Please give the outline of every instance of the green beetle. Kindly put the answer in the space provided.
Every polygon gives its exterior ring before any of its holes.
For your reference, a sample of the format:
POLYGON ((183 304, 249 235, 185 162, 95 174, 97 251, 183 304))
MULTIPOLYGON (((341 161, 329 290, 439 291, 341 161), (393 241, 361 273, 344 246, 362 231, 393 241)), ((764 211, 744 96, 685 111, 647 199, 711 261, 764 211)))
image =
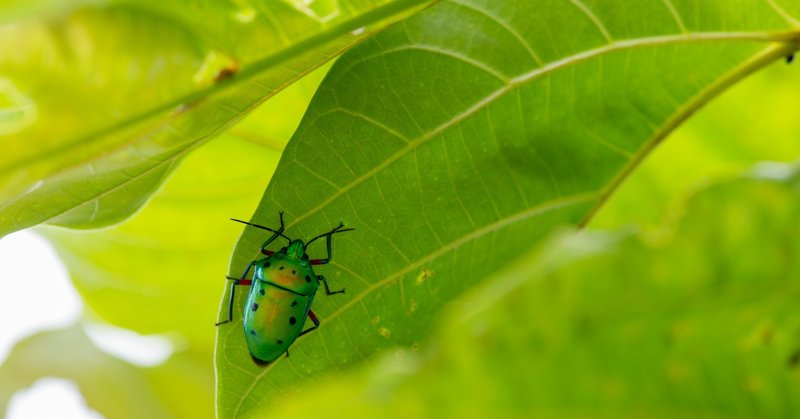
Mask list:
POLYGON ((249 263, 240 278, 227 277, 232 281, 229 304, 229 315, 227 320, 217 323, 217 326, 232 321, 235 290, 237 285, 247 285, 251 286, 244 310, 243 322, 246 341, 252 358, 258 365, 264 365, 276 359, 283 353, 288 354, 288 349, 298 337, 318 328, 321 323, 310 308, 321 282, 327 295, 344 293, 344 289, 331 291, 324 276, 315 274, 312 266, 330 263, 332 256, 332 236, 337 233, 355 230, 342 224, 328 232, 315 237, 306 243, 298 239, 294 240, 283 234, 284 229, 283 212, 280 216, 281 227, 277 230, 236 219, 231 220, 272 232, 272 236, 263 243, 260 250, 266 257, 249 263), (327 257, 323 259, 309 259, 306 249, 314 241, 324 236, 327 240, 327 257), (276 252, 265 249, 279 236, 288 240, 289 244, 276 252), (313 322, 313 326, 303 330, 307 318, 313 322), (255 268, 252 280, 246 278, 251 268, 255 268))

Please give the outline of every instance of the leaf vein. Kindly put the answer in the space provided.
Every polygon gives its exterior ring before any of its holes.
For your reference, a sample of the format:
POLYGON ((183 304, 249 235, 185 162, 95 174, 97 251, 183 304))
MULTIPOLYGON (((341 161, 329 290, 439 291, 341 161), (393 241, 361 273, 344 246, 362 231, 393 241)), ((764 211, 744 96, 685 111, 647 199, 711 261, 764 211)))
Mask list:
POLYGON ((678 12, 671 0, 662 0, 662 2, 667 8, 671 14, 681 32, 681 33, 688 34, 689 32, 678 12))
MULTIPOLYGON (((287 228, 301 222, 356 186, 380 172, 410 152, 439 134, 471 116, 491 104, 509 91, 556 70, 580 63, 601 55, 617 51, 661 45, 703 41, 707 42, 724 41, 777 42, 781 41, 789 42, 798 36, 794 33, 764 34, 742 33, 720 33, 711 32, 639 38, 631 40, 616 41, 610 44, 588 50, 551 62, 546 65, 511 79, 510 84, 503 86, 487 95, 440 125, 409 142, 407 146, 393 154, 368 171, 356 178, 313 208, 309 209, 305 214, 298 215, 287 228)), ((361 61, 382 57, 383 53, 372 56, 364 57, 361 61)))
POLYGON ((543 214, 550 211, 595 200, 599 197, 599 193, 589 192, 560 198, 549 201, 500 219, 462 236, 442 246, 438 250, 434 251, 399 270, 375 282, 368 288, 330 314, 327 319, 335 318, 350 307, 361 300, 375 290, 383 287, 401 278, 406 274, 418 269, 425 264, 443 255, 477 239, 520 221, 543 214))
POLYGON ((772 0, 766 0, 769 5, 783 18, 789 23, 794 26, 800 26, 800 20, 799 20, 785 10, 772 0))
POLYGON ((543 65, 543 61, 532 47, 512 25, 487 10, 480 8, 472 4, 464 3, 460 1, 451 0, 451 3, 455 4, 467 9, 470 9, 485 16, 496 23, 503 28, 517 40, 520 45, 524 47, 531 57, 539 66, 543 65))
POLYGON ((377 127, 382 129, 389 134, 398 138, 402 140, 408 144, 411 140, 397 131, 387 125, 368 116, 362 113, 357 112, 341 107, 337 107, 334 111, 346 114, 353 117, 361 119, 377 127))
POLYGON ((609 32, 605 26, 599 18, 584 4, 579 0, 571 0, 569 1, 584 13, 594 24, 609 44, 614 42, 614 41, 609 32))
POLYGON ((413 45, 408 45, 385 50, 384 53, 392 53, 404 51, 412 51, 414 50, 427 52, 452 58, 470 65, 496 78, 504 84, 509 84, 509 78, 493 68, 460 52, 433 45, 415 44, 413 45))

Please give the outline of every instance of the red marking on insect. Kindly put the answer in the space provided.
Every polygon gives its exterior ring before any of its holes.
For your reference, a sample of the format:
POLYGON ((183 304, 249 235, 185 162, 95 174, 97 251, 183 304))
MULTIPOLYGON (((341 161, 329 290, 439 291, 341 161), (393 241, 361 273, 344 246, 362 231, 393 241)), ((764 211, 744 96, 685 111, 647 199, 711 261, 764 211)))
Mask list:
POLYGON ((318 321, 318 320, 314 312, 310 310, 308 312, 308 317, 313 321, 311 322, 317 323, 318 321))

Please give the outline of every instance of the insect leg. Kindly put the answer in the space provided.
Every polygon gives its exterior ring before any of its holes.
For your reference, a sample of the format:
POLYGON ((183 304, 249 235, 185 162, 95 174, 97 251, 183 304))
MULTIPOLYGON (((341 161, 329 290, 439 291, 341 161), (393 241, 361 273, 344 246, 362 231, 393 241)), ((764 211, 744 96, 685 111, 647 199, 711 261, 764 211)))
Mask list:
POLYGON ((234 307, 235 290, 237 285, 249 285, 253 282, 251 280, 245 279, 250 269, 255 265, 256 261, 253 261, 248 264, 241 277, 242 278, 226 277, 227 279, 232 281, 230 296, 229 301, 229 315, 227 320, 216 323, 215 322, 215 326, 230 322, 232 319, 233 305, 234 307))
POLYGON ((322 237, 326 237, 327 253, 327 257, 324 259, 315 259, 308 261, 312 265, 320 265, 329 263, 332 258, 332 238, 333 234, 355 230, 352 228, 343 228, 344 226, 341 222, 340 225, 329 232, 325 233, 314 238, 309 241, 307 245, 317 239, 322 237))
POLYGON ((261 247, 261 252, 267 256, 271 256, 273 252, 266 250, 266 247, 273 241, 280 236, 281 236, 285 228, 282 210, 279 214, 280 222, 280 226, 278 230, 274 232, 272 236, 263 243, 261 247))
POLYGON ((313 311, 309 309, 308 313, 308 317, 311 319, 314 324, 314 326, 301 332, 298 336, 301 336, 318 328, 320 324, 320 322, 313 311))
POLYGON ((290 238, 283 234, 284 228, 285 229, 282 210, 279 214, 281 226, 277 231, 271 228, 255 224, 245 221, 237 219, 230 219, 233 221, 239 222, 250 226, 269 231, 274 234, 262 244, 261 248, 261 252, 267 256, 271 256, 274 252, 269 251, 265 249, 268 245, 278 237, 283 237, 291 242, 290 238))
POLYGON ((239 279, 228 277, 228 279, 233 281, 231 287, 229 302, 229 314, 228 319, 220 322, 215 323, 215 327, 229 322, 232 320, 232 312, 234 303, 235 293, 236 286, 239 285, 239 279))
POLYGON ((326 295, 330 295, 335 294, 342 293, 346 292, 344 288, 340 290, 334 291, 329 290, 329 285, 326 279, 323 275, 317 275, 317 279, 324 284, 326 295))

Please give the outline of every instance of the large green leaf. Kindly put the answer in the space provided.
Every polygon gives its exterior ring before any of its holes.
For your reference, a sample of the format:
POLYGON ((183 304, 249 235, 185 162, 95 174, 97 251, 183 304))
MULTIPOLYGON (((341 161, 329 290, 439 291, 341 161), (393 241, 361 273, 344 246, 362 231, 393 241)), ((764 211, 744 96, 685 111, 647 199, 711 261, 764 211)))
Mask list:
MULTIPOLYGON (((334 263, 318 270, 338 286, 346 285, 347 295, 317 298, 315 308, 323 323, 322 329, 297 341, 290 358, 281 358, 264 368, 253 365, 246 352, 240 319, 221 328, 217 342, 218 415, 258 417, 300 383, 319 373, 339 370, 380 350, 397 345, 413 346, 424 340, 442 304, 499 269, 559 226, 585 223, 613 190, 666 135, 711 98, 753 71, 796 50, 799 36, 796 7, 773 1, 739 1, 734 8, 728 1, 649 1, 636 3, 562 1, 534 2, 462 0, 441 3, 349 51, 330 71, 286 151, 253 219, 260 224, 276 225, 278 210, 286 211, 288 236, 306 238, 344 222, 357 230, 337 238, 334 263)), ((246 230, 236 247, 229 274, 238 275, 265 238, 263 231, 246 230)))
POLYGON ((127 217, 142 205, 183 156, 236 121, 255 106, 295 80, 383 26, 410 13, 425 2, 419 0, 314 2, 310 7, 300 1, 273 1, 268 2, 216 1, 187 2, 119 1, 101 5, 72 5, 56 2, 38 4, 49 14, 23 13, 18 5, 8 6, 10 14, 27 16, 0 26, 0 146, 0 235, 41 223, 81 228, 104 226, 127 217))
POLYGON ((683 209, 681 218, 658 227, 674 233, 654 241, 652 234, 599 231, 559 235, 505 268, 502 273, 458 300, 440 318, 432 349, 420 352, 406 347, 385 354, 365 368, 307 383, 299 394, 284 400, 275 411, 276 418, 302 418, 324 409, 327 417, 518 417, 557 418, 714 418, 731 417, 783 418, 795 416, 800 404, 800 315, 796 302, 800 296, 800 167, 763 166, 758 177, 725 182, 699 192, 683 209), (765 174, 775 179, 758 179, 765 174))

